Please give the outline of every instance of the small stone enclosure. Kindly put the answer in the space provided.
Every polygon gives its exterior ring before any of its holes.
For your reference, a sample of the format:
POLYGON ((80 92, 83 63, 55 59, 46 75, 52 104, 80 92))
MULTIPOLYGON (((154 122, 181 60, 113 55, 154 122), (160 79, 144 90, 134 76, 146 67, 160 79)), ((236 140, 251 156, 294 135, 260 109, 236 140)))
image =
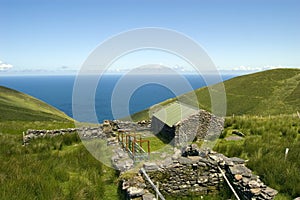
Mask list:
POLYGON ((210 139, 216 137, 218 137, 223 128, 223 119, 212 114, 204 110, 194 108, 185 104, 175 102, 153 113, 151 121, 151 128, 154 133, 169 140, 169 141, 173 140, 174 146, 184 146, 189 143, 196 140, 205 139, 210 139))

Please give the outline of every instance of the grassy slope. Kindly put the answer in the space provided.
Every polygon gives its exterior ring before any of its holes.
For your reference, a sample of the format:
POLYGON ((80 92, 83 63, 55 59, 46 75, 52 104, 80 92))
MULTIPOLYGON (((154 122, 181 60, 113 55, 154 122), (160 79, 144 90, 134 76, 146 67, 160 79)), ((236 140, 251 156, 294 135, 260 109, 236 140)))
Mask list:
POLYGON ((219 138, 228 138, 229 136, 233 136, 232 131, 237 130, 245 134, 245 137, 237 141, 228 141, 225 139, 219 139, 216 146, 214 147, 216 151, 223 153, 230 157, 240 157, 249 160, 246 165, 260 176, 267 185, 278 190, 279 194, 275 199, 292 199, 300 196, 300 178, 299 174, 300 164, 300 122, 298 117, 295 113, 294 115, 285 115, 265 117, 247 116, 243 116, 227 117, 225 123, 225 129, 219 138), (285 149, 289 147, 289 152, 287 157, 285 160, 285 149))
POLYGON ((51 138, 32 140, 28 146, 22 146, 22 131, 29 129, 56 129, 74 127, 74 121, 62 112, 28 95, 0 86, 0 158, 1 162, 0 167, 0 195, 1 199, 104 199, 113 200, 120 199, 118 192, 118 183, 116 171, 105 166, 93 157, 85 148, 76 134, 59 136, 51 138))
POLYGON ((28 129, 44 129, 65 128, 74 126, 73 120, 64 113, 49 105, 37 99, 23 93, 4 87, 0 86, 0 133, 12 133, 19 134, 28 129))
POLYGON ((110 168, 105 166, 93 157, 83 145, 77 135, 64 135, 51 138, 32 140, 30 144, 25 147, 21 145, 21 136, 8 134, 0 134, 0 194, 1 200, 18 199, 52 199, 102 199, 113 200, 120 199, 118 192, 118 183, 116 171, 110 168))
MULTIPOLYGON (((227 115, 233 115, 231 114, 240 115, 246 114, 255 115, 264 115, 289 114, 293 113, 300 108, 300 69, 275 69, 247 75, 241 76, 225 81, 224 84, 226 92, 227 102, 227 115)), ((200 107, 209 111, 211 105, 208 87, 205 87, 192 91, 196 93, 200 107)), ((149 119, 148 109, 137 113, 132 116, 133 120, 149 119)), ((192 92, 183 95, 179 98, 187 102, 192 92)), ((173 98, 159 104, 166 104, 175 101, 177 98, 173 98)), ((210 86, 211 89, 216 89, 219 85, 210 86)))
POLYGON ((25 94, 5 87, 0 86, 0 121, 22 120, 23 121, 38 121, 61 120, 70 120, 72 119, 62 112, 37 99, 25 94))

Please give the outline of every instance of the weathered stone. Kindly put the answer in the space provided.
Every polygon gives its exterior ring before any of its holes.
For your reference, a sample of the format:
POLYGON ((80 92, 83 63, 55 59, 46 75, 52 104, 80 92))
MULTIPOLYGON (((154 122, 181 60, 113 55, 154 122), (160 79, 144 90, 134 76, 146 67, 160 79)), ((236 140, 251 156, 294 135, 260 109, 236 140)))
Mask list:
POLYGON ((259 188, 260 186, 260 185, 257 181, 253 180, 252 180, 248 182, 248 184, 250 188, 259 188))
POLYGON ((181 151, 179 149, 175 149, 174 153, 172 157, 173 160, 176 160, 180 158, 181 156, 181 151))
POLYGON ((184 164, 192 164, 193 162, 191 159, 183 157, 181 157, 178 159, 179 163, 184 164))
POLYGON ((156 163, 146 162, 146 164, 145 162, 143 166, 146 171, 155 171, 159 169, 158 165, 156 163))
POLYGON ((198 165, 202 167, 206 167, 207 166, 205 162, 198 162, 198 165))
POLYGON ((258 195, 261 191, 261 189, 259 188, 254 188, 250 189, 250 192, 255 195, 258 195))
POLYGON ((234 175, 235 179, 238 181, 242 179, 243 177, 243 176, 239 174, 235 174, 237 175, 234 175))
POLYGON ((127 189, 128 195, 131 197, 137 197, 141 196, 145 193, 144 189, 133 187, 131 187, 127 189))
POLYGON ((274 196, 279 192, 269 187, 267 187, 262 191, 265 193, 269 195, 270 196, 274 196))
POLYGON ((155 200, 156 199, 154 194, 150 193, 146 193, 148 194, 144 194, 142 197, 142 200, 155 200))
POLYGON ((239 164, 239 165, 230 166, 229 168, 230 172, 234 175, 236 174, 240 174, 247 177, 251 177, 252 172, 250 172, 252 171, 243 165, 239 164))
POLYGON ((245 162, 246 161, 240 158, 234 157, 230 158, 227 158, 235 164, 244 164, 245 162))

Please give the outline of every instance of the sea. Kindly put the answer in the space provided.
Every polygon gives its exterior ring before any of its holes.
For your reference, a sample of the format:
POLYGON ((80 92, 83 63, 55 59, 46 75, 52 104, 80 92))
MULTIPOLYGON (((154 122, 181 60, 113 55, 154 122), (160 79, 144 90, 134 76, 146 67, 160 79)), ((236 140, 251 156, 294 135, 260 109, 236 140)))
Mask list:
MULTIPOLYGON (((182 75, 183 79, 187 81, 187 86, 183 82, 173 75, 156 75, 154 81, 141 81, 144 80, 151 80, 148 75, 132 75, 129 77, 124 78, 122 74, 111 74, 102 76, 95 88, 95 107, 94 109, 97 117, 97 121, 101 123, 103 120, 107 119, 111 120, 116 118, 113 113, 112 104, 112 98, 119 98, 115 102, 120 103, 120 109, 127 105, 130 114, 136 113, 162 101, 193 90, 208 85, 202 76, 192 74, 182 75), (122 96, 115 95, 120 89, 128 93, 130 97, 129 102, 124 98, 124 102, 122 102, 122 96), (128 89, 126 84, 138 83, 136 87, 128 89)), ((43 75, 39 75, 31 76, 27 75, 25 76, 0 76, 0 85, 23 92, 43 101, 62 111, 71 117, 75 117, 76 120, 88 122, 95 122, 88 117, 90 116, 78 117, 73 116, 72 107, 74 102, 73 97, 74 84, 76 79, 76 75, 51 75, 47 76, 43 75)), ((209 75, 209 84, 217 83, 221 79, 217 79, 215 75, 209 75)), ((224 75, 221 75, 222 80, 224 81, 236 76, 233 74, 228 74, 224 75)), ((117 118, 124 117, 129 113, 125 113, 117 116, 119 117, 117 118)), ((113 106, 118 106, 115 103, 113 106)))

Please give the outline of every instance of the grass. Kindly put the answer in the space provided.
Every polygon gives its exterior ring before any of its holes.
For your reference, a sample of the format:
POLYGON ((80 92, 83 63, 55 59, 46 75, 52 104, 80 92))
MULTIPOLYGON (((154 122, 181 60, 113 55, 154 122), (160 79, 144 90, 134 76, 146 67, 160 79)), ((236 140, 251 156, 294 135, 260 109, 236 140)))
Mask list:
POLYGON ((74 122, 70 121, 14 121, 10 120, 12 121, 1 121, 0 124, 0 133, 4 133, 20 135, 29 129, 37 129, 37 130, 41 129, 50 130, 55 129, 70 128, 75 127, 74 122))
POLYGON ((64 113, 49 105, 37 99, 23 93, 4 87, 0 86, 0 122, 15 121, 31 121, 29 122, 36 121, 74 121, 64 113))
POLYGON ((244 139, 236 141, 227 141, 224 139, 220 139, 214 149, 219 152, 231 157, 240 157, 249 160, 246 165, 260 176, 266 184, 280 192, 279 196, 275 199, 291 199, 300 196, 300 178, 299 174, 300 164, 300 119, 295 115, 280 115, 278 116, 263 117, 251 116, 227 117, 225 123, 225 129, 222 135, 226 138, 232 135, 232 130, 238 130, 246 135, 244 139), (285 148, 289 148, 289 152, 285 160, 285 148))
POLYGON ((103 165, 91 155, 85 148, 76 134, 60 136, 46 139, 40 139, 32 140, 30 144, 25 147, 21 145, 22 138, 16 135, 2 134, 0 137, 0 158, 1 162, 0 169, 0 193, 1 199, 103 199, 114 200, 122 198, 118 194, 118 181, 116 171, 103 165))
MULTIPOLYGON (((265 116, 270 115, 287 114, 291 114, 300 108, 300 69, 275 69, 271 70, 265 71, 233 78, 224 82, 225 92, 226 90, 227 116, 236 115, 241 115, 245 114, 250 115, 261 115, 265 116)), ((209 91, 210 90, 217 94, 219 90, 219 84, 217 84, 212 86, 200 88, 194 91, 175 98, 167 100, 157 105, 166 105, 179 99, 181 101, 192 105, 196 102, 190 102, 192 95, 196 94, 198 101, 199 107, 208 111, 211 111, 211 97, 209 91)), ((132 119, 136 121, 147 119, 149 119, 150 108, 131 115, 132 119)), ((221 101, 216 107, 224 105, 221 101)))
MULTIPOLYGON (((29 146, 22 146, 22 133, 29 129, 58 129, 75 127, 75 121, 60 111, 28 95, 0 86, 0 158, 1 162, 0 167, 0 199, 103 199, 114 200, 124 198, 119 194, 118 175, 116 171, 104 165, 94 158, 85 148, 77 134, 68 134, 49 138, 31 140, 29 146)), ((88 126, 94 126, 90 124, 85 124, 88 126)))

